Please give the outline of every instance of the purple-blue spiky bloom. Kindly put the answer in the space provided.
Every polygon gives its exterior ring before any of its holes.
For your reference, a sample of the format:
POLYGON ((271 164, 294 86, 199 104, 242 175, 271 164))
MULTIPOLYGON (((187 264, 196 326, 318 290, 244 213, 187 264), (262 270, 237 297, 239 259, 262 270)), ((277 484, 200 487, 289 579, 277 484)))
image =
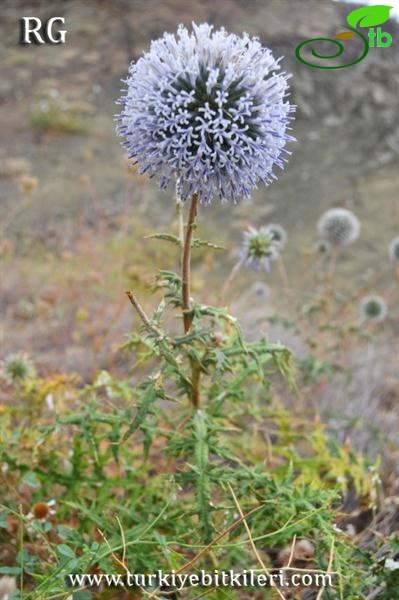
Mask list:
POLYGON ((294 108, 286 99, 288 86, 287 75, 278 72, 280 67, 270 50, 262 47, 258 39, 244 34, 240 37, 226 32, 223 28, 214 32, 209 24, 193 25, 193 33, 180 25, 176 36, 165 33, 161 39, 152 42, 150 51, 130 66, 126 92, 120 101, 123 107, 118 119, 118 134, 123 138, 129 157, 135 159, 141 173, 147 172, 157 177, 161 188, 165 188, 172 178, 178 181, 181 199, 186 200, 196 193, 202 203, 208 204, 215 198, 237 201, 242 197, 248 197, 259 181, 267 184, 276 178, 273 171, 275 165, 283 168, 286 142, 295 139, 287 134, 294 108))
POLYGON ((243 234, 244 238, 241 250, 239 254, 240 259, 243 265, 250 268, 255 271, 264 270, 269 271, 271 261, 276 260, 279 255, 279 244, 274 239, 273 235, 267 227, 263 227, 256 229, 250 226, 243 234))

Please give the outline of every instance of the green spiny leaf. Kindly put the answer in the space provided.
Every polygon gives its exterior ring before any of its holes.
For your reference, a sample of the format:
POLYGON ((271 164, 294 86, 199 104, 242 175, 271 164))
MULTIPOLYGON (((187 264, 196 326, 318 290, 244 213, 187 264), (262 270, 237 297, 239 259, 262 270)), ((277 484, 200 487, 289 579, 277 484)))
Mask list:
POLYGON ((124 441, 138 429, 142 424, 147 416, 152 411, 152 406, 157 398, 161 398, 165 396, 162 387, 160 390, 158 383, 158 379, 154 378, 149 378, 141 388, 142 391, 137 402, 137 411, 134 419, 123 438, 124 441))
POLYGON ((210 489, 210 481, 208 472, 209 466, 209 451, 207 437, 207 431, 206 414, 198 410, 193 419, 195 442, 195 464, 197 473, 196 482, 196 498, 197 502, 200 526, 204 536, 205 543, 209 542, 212 536, 213 529, 211 520, 210 509, 211 492, 210 489))
POLYGON ((205 247, 217 250, 225 250, 227 249, 223 247, 213 243, 209 242, 208 241, 195 238, 192 242, 192 246, 195 247, 205 247))
POLYGON ((181 245, 180 239, 178 237, 171 234, 165 233, 161 233, 157 234, 153 234, 145 237, 145 239, 157 239, 169 242, 179 246, 181 245))

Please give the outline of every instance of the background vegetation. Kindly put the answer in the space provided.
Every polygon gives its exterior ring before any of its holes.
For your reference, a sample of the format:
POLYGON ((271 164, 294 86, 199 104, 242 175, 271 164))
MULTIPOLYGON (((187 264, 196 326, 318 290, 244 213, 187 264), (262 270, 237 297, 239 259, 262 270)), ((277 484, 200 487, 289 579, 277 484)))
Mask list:
MULTIPOLYGON (((2 296, 1 473, 0 586, 19 584, 24 598, 69 597, 62 583, 65 572, 115 572, 181 568, 193 561, 192 568, 260 567, 251 539, 267 569, 289 564, 293 567, 339 571, 340 586, 323 592, 323 598, 394 598, 398 596, 397 407, 398 271, 388 256, 388 243, 399 232, 397 203, 399 131, 395 117, 398 82, 391 74, 397 70, 397 39, 391 48, 370 54, 359 66, 334 73, 311 70, 294 59, 294 47, 316 33, 330 37, 352 7, 331 1, 211 2, 71 2, 55 5, 38 1, 36 9, 42 18, 61 11, 68 25, 67 45, 28 48, 16 45, 18 17, 27 9, 25 2, 4 2, 1 38, 0 124, 5 143, 0 159, 0 241, 2 296), (179 311, 160 303, 166 290, 168 302, 178 296, 179 247, 147 237, 155 231, 179 232, 172 193, 159 193, 154 184, 128 166, 114 132, 113 113, 128 62, 148 47, 150 39, 193 19, 211 21, 238 33, 244 28, 281 55, 292 78, 293 101, 298 105, 293 158, 275 186, 259 189, 251 203, 200 210, 198 236, 227 249, 195 248, 193 259, 193 294, 198 302, 196 339, 182 337, 179 311), (221 290, 236 260, 244 227, 280 223, 288 232, 287 245, 269 274, 240 270, 222 299, 221 290), (322 212, 335 205, 352 209, 363 223, 360 238, 339 254, 335 267, 330 253, 319 252, 316 224, 322 212), (194 417, 186 397, 184 360, 209 347, 204 381, 208 410, 194 417), (178 342, 164 354, 123 293, 131 287, 154 324, 178 342), (381 324, 362 321, 358 303, 371 292, 385 297, 389 314, 381 324), (221 382, 229 381, 230 397, 220 406, 221 382), (225 531, 225 535, 202 554, 203 547, 225 531), (154 277, 160 268, 164 272, 154 291, 154 277), (239 515, 258 508, 244 523, 239 515), (238 331, 227 313, 241 320, 238 331), (253 347, 262 359, 254 361, 253 347)), ((74 598, 123 597, 120 591, 76 592, 74 598)), ((212 592, 210 597, 234 597, 231 592, 212 592)), ((125 597, 142 597, 140 589, 125 597)))

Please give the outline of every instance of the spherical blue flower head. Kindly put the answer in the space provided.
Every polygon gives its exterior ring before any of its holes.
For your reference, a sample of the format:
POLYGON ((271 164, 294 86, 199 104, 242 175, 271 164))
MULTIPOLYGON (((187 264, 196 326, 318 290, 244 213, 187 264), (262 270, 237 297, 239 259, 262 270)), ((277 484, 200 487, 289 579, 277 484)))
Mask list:
POLYGON ((21 381, 27 379, 33 379, 36 375, 36 369, 28 356, 22 353, 16 353, 8 356, 0 363, 0 380, 3 379, 9 383, 17 381, 21 381))
POLYGON ((319 220, 317 226, 318 231, 321 238, 330 244, 335 247, 346 246, 354 242, 359 236, 361 226, 359 220, 354 213, 344 208, 333 208, 326 211, 319 220))
POLYGON ((267 227, 262 227, 258 230, 250 226, 244 233, 244 238, 241 250, 239 256, 244 266, 248 267, 255 271, 264 270, 269 271, 271 261, 276 260, 279 255, 279 245, 275 241, 272 234, 267 227))
POLYGON ((272 238, 277 246, 282 249, 285 245, 287 241, 288 236, 286 231, 281 225, 272 223, 266 226, 266 230, 271 234, 272 238))
POLYGON ((196 192, 202 204, 208 204, 215 198, 237 201, 242 197, 249 197, 259 181, 267 184, 276 178, 273 172, 275 165, 283 167, 286 153, 285 144, 294 139, 287 133, 294 109, 287 100, 287 75, 276 72, 281 68, 269 49, 262 47, 258 39, 230 34, 223 29, 216 31, 208 24, 194 25, 192 34, 181 25, 176 36, 167 33, 160 39, 152 42, 150 51, 130 66, 126 93, 119 102, 124 106, 118 118, 118 134, 122 137, 130 158, 134 158, 141 171, 157 177, 161 188, 165 188, 172 178, 178 180, 181 198, 184 202, 196 192))
POLYGON ((383 298, 379 296, 374 295, 372 296, 368 296, 360 302, 360 313, 364 320, 379 322, 384 320, 387 316, 388 310, 387 304, 383 298))

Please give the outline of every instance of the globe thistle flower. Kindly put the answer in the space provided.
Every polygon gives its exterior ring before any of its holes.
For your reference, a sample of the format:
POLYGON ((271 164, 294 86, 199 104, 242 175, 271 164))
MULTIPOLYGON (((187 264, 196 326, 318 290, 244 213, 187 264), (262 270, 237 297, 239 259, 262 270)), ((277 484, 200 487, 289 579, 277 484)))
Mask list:
POLYGON ((392 261, 397 262, 399 261, 399 236, 397 236, 390 242, 388 250, 389 256, 392 261))
POLYGON ((9 356, 3 360, 0 366, 0 378, 10 383, 15 383, 15 382, 33 378, 36 376, 36 371, 34 365, 27 355, 20 353, 16 353, 9 356))
POLYGON ((287 240, 287 233, 285 229, 281 225, 277 224, 268 224, 265 228, 271 235, 273 240, 278 247, 282 249, 285 245, 287 240))
POLYGON ((294 109, 286 99, 288 86, 286 74, 279 72, 280 66, 269 49, 262 47, 260 41, 244 33, 241 37, 227 33, 225 29, 215 30, 208 24, 194 24, 192 33, 180 24, 176 36, 165 33, 163 37, 151 43, 151 50, 130 66, 126 90, 119 102, 123 107, 117 118, 117 132, 122 138, 129 155, 139 166, 139 171, 157 177, 161 189, 165 188, 172 179, 178 179, 183 202, 197 194, 201 203, 208 204, 215 198, 237 201, 242 197, 248 198, 258 182, 269 184, 275 177, 274 166, 283 167, 287 153, 286 143, 294 139, 287 133, 294 109))
POLYGON ((315 245, 315 252, 319 254, 328 254, 331 250, 331 244, 326 240, 319 240, 315 245))
POLYGON ((362 318, 369 321, 380 322, 384 320, 387 315, 388 309, 385 300, 381 297, 376 295, 372 295, 365 298, 361 301, 360 306, 360 313, 362 318))
POLYGON ((320 237, 335 247, 344 246, 348 245, 355 241, 358 237, 360 232, 360 223, 357 217, 349 210, 342 208, 333 208, 325 212, 320 219, 317 226, 320 237))
POLYGON ((243 264, 255 271, 259 271, 261 269, 268 271, 270 270, 270 262, 274 260, 278 257, 278 245, 274 240, 272 234, 268 231, 266 227, 262 227, 258 230, 250 226, 244 233, 244 239, 241 251, 239 256, 243 264))
POLYGON ((270 297, 270 292, 271 294, 270 288, 268 285, 261 281, 257 281, 251 286, 249 291, 251 296, 259 298, 266 298, 270 297))

